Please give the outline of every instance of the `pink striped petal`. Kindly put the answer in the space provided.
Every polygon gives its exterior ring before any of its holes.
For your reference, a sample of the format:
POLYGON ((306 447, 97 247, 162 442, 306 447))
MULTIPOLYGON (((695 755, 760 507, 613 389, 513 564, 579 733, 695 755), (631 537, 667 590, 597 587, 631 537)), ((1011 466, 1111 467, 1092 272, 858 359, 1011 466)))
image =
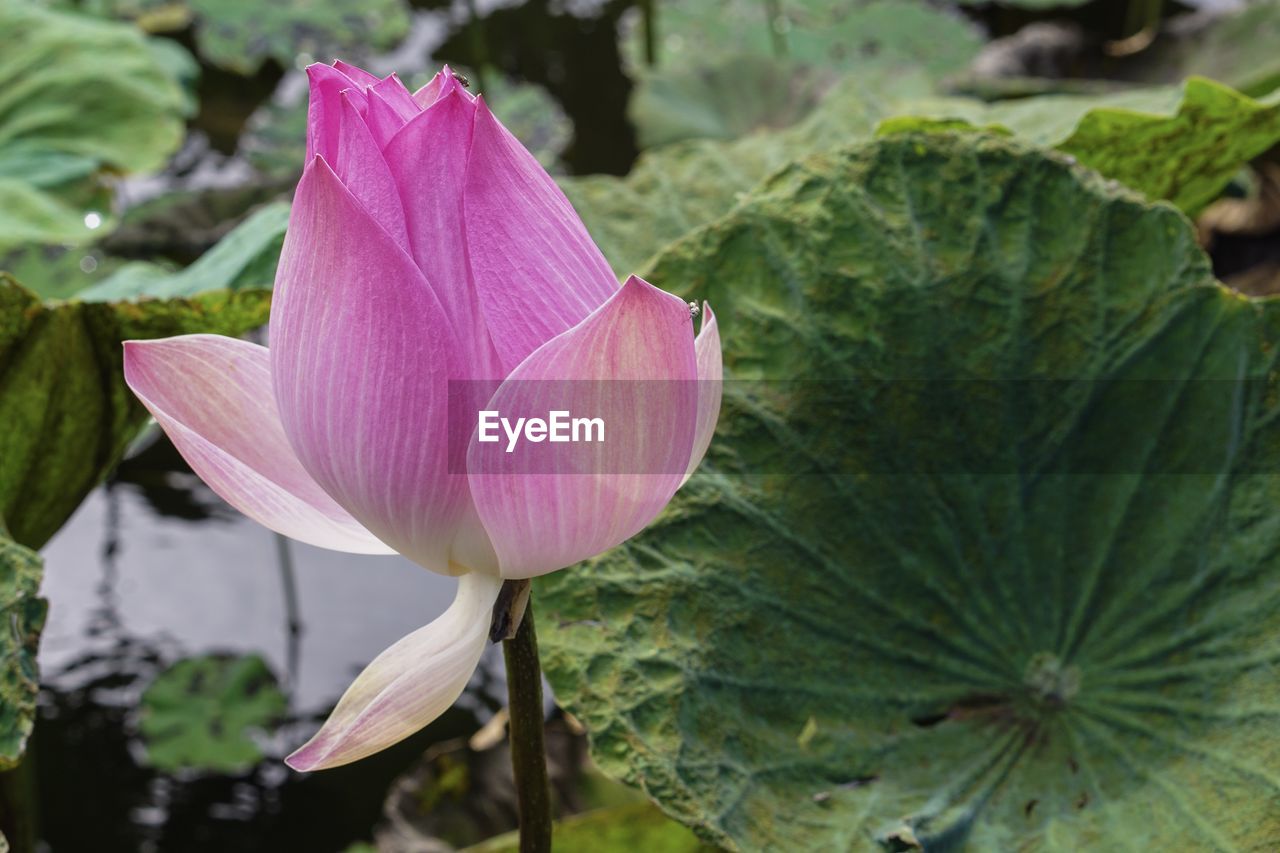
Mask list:
POLYGON ((331 163, 337 162, 339 150, 340 130, 343 110, 341 92, 351 90, 357 107, 363 113, 365 97, 361 88, 340 70, 332 66, 316 63, 307 67, 310 90, 308 109, 307 142, 307 160, 308 164, 318 154, 331 163))
POLYGON ((404 210, 399 191, 388 164, 351 98, 354 92, 346 91, 341 95, 344 108, 340 133, 339 155, 335 170, 342 182, 361 203, 371 219, 381 225, 399 245, 407 250, 409 246, 404 210))
POLYGON ((458 165, 467 163, 475 112, 474 103, 467 100, 455 84, 450 91, 409 122, 388 144, 384 153, 403 199, 412 254, 436 292, 455 327, 464 357, 459 360, 460 378, 501 380, 505 375, 486 326, 476 287, 472 286, 465 251, 465 227, 461 202, 466 170, 458 165))
POLYGON ((424 109, 430 106, 438 100, 456 91, 460 95, 469 102, 474 102, 477 98, 466 89, 458 80, 450 66, 446 64, 428 83, 413 93, 413 100, 424 109))
POLYGON ((437 72, 437 74, 426 84, 414 92, 412 96, 415 102, 424 109, 430 107, 439 97, 444 84, 443 72, 437 72))
POLYGON ((567 199, 537 161, 494 117, 479 97, 464 193, 464 209, 469 257, 475 284, 491 334, 505 369, 509 372, 539 346, 583 320, 618 289, 616 278, 567 199))
POLYGON ((452 328, 437 299, 414 262, 366 212, 322 159, 316 158, 304 173, 296 194, 277 275, 270 325, 273 384, 284 430, 304 467, 341 506, 396 550, 434 571, 451 574, 461 569, 450 565, 449 547, 465 505, 465 477, 449 474, 447 433, 448 383, 457 347, 452 328))
POLYGON ((400 118, 402 123, 410 120, 422 110, 396 74, 392 73, 371 87, 370 93, 375 94, 391 106, 400 118))
POLYGON ((695 343, 698 383, 698 410, 696 431, 692 451, 684 481, 688 480, 704 457, 714 434, 721 407, 723 370, 721 341, 715 316, 707 302, 702 303, 702 326, 695 343))
POLYGON ((293 453, 280 421, 272 391, 269 354, 266 348, 240 340, 212 335, 191 335, 151 341, 127 341, 124 345, 125 381, 159 423, 188 464, 223 499, 244 514, 276 532, 315 546, 356 553, 388 554, 393 552, 351 517, 308 474, 293 453))
POLYGON ((364 114, 365 121, 373 137, 378 144, 380 148, 385 147, 406 122, 398 110, 374 90, 370 89, 368 93, 368 104, 364 114))
POLYGON ((381 81, 378 77, 358 67, 339 59, 334 61, 332 67, 342 73, 362 89, 377 85, 381 81))
POLYGON ((439 98, 448 93, 450 81, 457 86, 453 73, 450 67, 446 64, 441 71, 437 72, 429 82, 413 93, 412 97, 417 104, 424 109, 436 102, 439 98))
POLYGON ((344 765, 385 749, 422 729, 449 708, 462 693, 475 669, 487 643, 492 611, 502 581, 496 578, 474 573, 461 576, 456 597, 449 609, 436 620, 395 643, 376 658, 351 685, 319 732, 285 761, 297 771, 311 771, 344 765))
POLYGON ((486 407, 503 417, 548 416, 553 410, 567 411, 574 417, 598 417, 604 422, 602 443, 526 443, 509 453, 503 443, 470 442, 467 461, 473 499, 496 552, 501 574, 509 578, 531 577, 553 571, 612 548, 644 528, 668 502, 683 480, 691 455, 698 418, 698 375, 689 306, 679 299, 633 277, 587 320, 538 349, 514 370, 486 407))

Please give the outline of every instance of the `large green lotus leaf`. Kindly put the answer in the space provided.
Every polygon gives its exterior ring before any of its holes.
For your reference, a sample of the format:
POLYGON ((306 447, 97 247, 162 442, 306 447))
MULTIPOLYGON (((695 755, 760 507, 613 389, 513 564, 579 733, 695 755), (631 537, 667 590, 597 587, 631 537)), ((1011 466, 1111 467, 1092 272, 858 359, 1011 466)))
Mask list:
POLYGON ((712 842, 738 850, 1272 850, 1280 841, 1280 512, 1280 377, 1275 366, 1280 310, 1217 285, 1190 224, 1171 206, 1152 204, 1057 155, 1000 136, 902 135, 813 157, 779 173, 733 212, 663 252, 645 277, 716 306, 730 381, 709 459, 652 528, 606 556, 538 581, 540 641, 556 696, 589 727, 595 759, 712 842))
POLYGON ((8 770, 18 763, 34 725, 38 689, 37 646, 47 611, 47 602, 37 595, 42 574, 42 563, 38 554, 8 539, 0 526, 0 771, 8 770))
POLYGON ((272 286, 289 216, 289 203, 276 202, 258 209, 188 267, 174 273, 158 265, 138 263, 127 265, 110 276, 79 293, 78 298, 88 303, 137 298, 143 296, 155 298, 190 297, 209 290, 222 289, 268 288, 272 286))
POLYGON ((955 130, 957 118, 976 126, 1003 128, 1039 144, 1055 147, 1090 167, 1155 199, 1167 199, 1192 214, 1216 198, 1242 166, 1280 142, 1280 91, 1260 102, 1203 77, 1191 79, 1182 88, 1126 92, 1108 96, 1044 96, 990 105, 967 99, 944 99, 903 106, 904 115, 885 120, 878 129, 880 133, 913 132, 939 126, 945 130, 955 130))
POLYGON ((145 296, 154 297, 189 296, 203 291, 224 288, 271 287, 288 217, 288 204, 271 202, 250 213, 239 225, 227 231, 228 225, 273 192, 270 182, 245 190, 174 194, 131 209, 108 239, 92 247, 39 244, 24 244, 0 255, 0 267, 43 299, 77 298, 87 301, 105 301, 145 296), (131 256, 157 251, 184 253, 195 251, 222 231, 226 233, 187 267, 177 271, 171 262, 128 261, 111 253, 117 250, 131 256))
POLYGON ((100 247, 50 244, 25 244, 0 254, 0 269, 8 273, 30 290, 45 299, 57 299, 70 298, 90 286, 111 276, 124 267, 134 264, 151 267, 144 262, 129 261, 106 253, 100 247))
POLYGON ((89 240, 93 233, 85 224, 86 210, 59 197, 58 188, 51 192, 22 180, 0 176, 0 251, 28 243, 74 243, 89 240))
POLYGON ((255 73, 270 58, 286 68, 294 67, 299 56, 326 62, 339 55, 355 58, 392 47, 408 32, 409 16, 403 0, 284 0, 270 3, 236 0, 85 0, 84 7, 98 14, 136 21, 139 26, 151 32, 176 32, 192 26, 199 55, 212 64, 246 75, 255 73))
POLYGON ((140 701, 140 729, 149 765, 168 772, 192 770, 225 773, 243 773, 264 757, 255 735, 267 731, 283 717, 288 703, 266 662, 259 655, 235 656, 214 654, 180 660, 162 673, 145 690, 140 701))
POLYGON ((189 296, 121 302, 43 301, 6 274, 0 272, 0 516, 6 520, 13 538, 27 547, 40 548, 101 479, 146 422, 146 412, 123 384, 121 341, 202 332, 237 335, 266 322, 271 294, 265 290, 215 290, 189 296))
POLYGON ((101 173, 147 170, 159 167, 180 144, 184 131, 183 117, 192 106, 177 80, 173 49, 156 51, 134 27, 46 9, 22 0, 0 0, 0 248, 28 241, 71 242, 92 238, 107 208, 105 190, 96 180, 101 173), (86 224, 85 214, 97 210, 98 218, 86 224))
POLYGON ((627 177, 597 176, 562 178, 559 183, 620 278, 636 270, 659 249, 694 228, 728 212, 739 198, 772 172, 799 156, 871 135, 877 123, 900 101, 923 97, 932 87, 927 76, 906 73, 882 80, 880 86, 868 87, 854 77, 841 82, 802 122, 781 131, 755 133, 731 142, 715 140, 688 140, 643 153, 627 177))

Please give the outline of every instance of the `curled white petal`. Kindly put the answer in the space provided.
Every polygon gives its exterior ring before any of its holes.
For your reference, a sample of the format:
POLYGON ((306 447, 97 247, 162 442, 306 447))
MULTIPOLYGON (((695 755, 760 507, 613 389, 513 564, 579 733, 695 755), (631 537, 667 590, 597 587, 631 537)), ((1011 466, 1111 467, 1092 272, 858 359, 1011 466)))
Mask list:
POLYGON ((410 736, 437 718, 456 701, 471 677, 487 644, 493 606, 502 582, 500 578, 472 572, 461 577, 454 602, 445 613, 431 623, 406 636, 381 653, 351 684, 326 722, 314 737, 285 760, 294 769, 306 771, 330 768, 353 762, 386 748, 410 736))

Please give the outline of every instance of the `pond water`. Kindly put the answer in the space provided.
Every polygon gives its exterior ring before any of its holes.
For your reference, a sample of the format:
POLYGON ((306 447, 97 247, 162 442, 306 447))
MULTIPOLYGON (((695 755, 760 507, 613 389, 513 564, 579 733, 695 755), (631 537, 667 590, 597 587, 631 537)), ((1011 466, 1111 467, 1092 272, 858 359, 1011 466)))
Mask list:
POLYGON ((394 777, 412 763, 426 743, 472 731, 502 694, 500 657, 495 646, 461 706, 421 735, 387 753, 354 766, 307 777, 288 770, 278 759, 309 736, 357 672, 383 648, 443 612, 451 600, 456 581, 431 574, 402 558, 346 555, 281 540, 229 508, 192 475, 166 441, 157 436, 147 449, 123 463, 113 481, 94 492, 44 551, 47 568, 43 590, 52 604, 40 654, 44 688, 33 753, 38 775, 42 833, 51 850, 283 850, 338 850, 367 835, 381 815, 382 798, 394 777), (136 729, 138 696, 156 674, 180 657, 214 652, 261 654, 281 681, 289 698, 289 719, 268 746, 268 759, 244 776, 170 776, 149 770, 136 729), (298 628, 292 632, 283 563, 292 567, 298 628))

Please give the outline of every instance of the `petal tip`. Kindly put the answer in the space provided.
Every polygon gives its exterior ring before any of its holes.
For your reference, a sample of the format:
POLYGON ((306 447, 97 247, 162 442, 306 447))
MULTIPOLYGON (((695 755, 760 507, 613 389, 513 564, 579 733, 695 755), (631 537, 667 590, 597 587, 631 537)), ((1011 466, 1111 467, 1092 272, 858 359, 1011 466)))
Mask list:
POLYGON ((283 759, 284 763, 293 770, 299 772, 310 772, 320 768, 320 756, 316 755, 317 750, 312 747, 313 740, 305 744, 283 759))

